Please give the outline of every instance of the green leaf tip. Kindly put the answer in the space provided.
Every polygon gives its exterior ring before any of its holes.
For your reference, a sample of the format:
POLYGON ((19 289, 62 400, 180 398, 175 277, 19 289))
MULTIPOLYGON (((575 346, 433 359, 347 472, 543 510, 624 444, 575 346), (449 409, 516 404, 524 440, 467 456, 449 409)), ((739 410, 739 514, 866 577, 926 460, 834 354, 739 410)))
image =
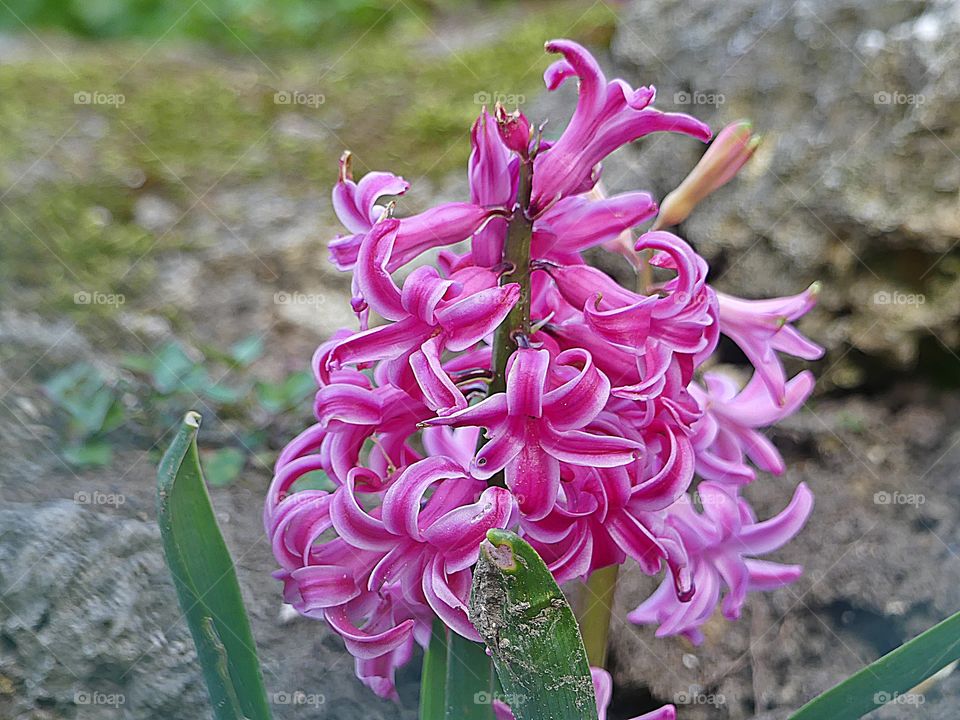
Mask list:
POLYGON ((201 417, 197 412, 188 412, 184 416, 176 434, 159 465, 157 501, 158 519, 166 559, 184 616, 194 641, 216 720, 269 720, 271 716, 254 641, 242 599, 233 561, 217 524, 198 459, 197 438, 201 417))
POLYGON ((469 610, 469 618, 489 649, 505 696, 517 720, 596 720, 596 706, 592 681, 583 644, 574 615, 548 568, 533 548, 515 533, 498 529, 489 531, 480 548, 480 557, 475 570, 469 610))
POLYGON ((487 532, 485 541, 481 543, 480 551, 485 560, 496 566, 501 571, 507 573, 515 573, 520 566, 517 556, 513 539, 519 539, 515 534, 499 529, 492 529, 487 532))

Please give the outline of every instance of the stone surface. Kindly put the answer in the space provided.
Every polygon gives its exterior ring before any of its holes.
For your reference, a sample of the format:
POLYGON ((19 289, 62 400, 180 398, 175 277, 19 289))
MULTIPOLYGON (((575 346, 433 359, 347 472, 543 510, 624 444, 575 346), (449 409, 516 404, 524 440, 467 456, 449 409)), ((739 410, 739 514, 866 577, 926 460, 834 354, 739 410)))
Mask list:
MULTIPOLYGON (((144 498, 90 489, 70 499, 5 504, 0 519, 0 717, 35 720, 104 718, 190 720, 212 716, 190 634, 182 618, 164 560, 155 521, 139 508, 144 498), (110 504, 108 497, 124 499, 110 504)), ((215 499, 218 516, 230 543, 259 649, 272 711, 275 718, 410 719, 415 718, 416 677, 401 678, 402 706, 380 701, 354 680, 352 662, 337 638, 320 623, 282 614, 278 591, 268 579, 273 564, 264 537, 256 529, 259 500, 250 489, 235 488, 215 499)))
MULTIPOLYGON (((807 321, 807 330, 832 350, 828 381, 849 388, 865 382, 876 364, 899 370, 914 368, 919 358, 948 355, 960 346, 957 324, 960 306, 960 133, 956 120, 960 112, 960 3, 881 0, 740 0, 718 3, 707 0, 662 0, 629 3, 611 48, 621 74, 634 82, 656 84, 661 109, 690 112, 718 128, 741 117, 751 118, 767 140, 740 178, 703 203, 680 230, 712 263, 714 280, 723 289, 754 297, 797 292, 817 278, 825 282, 820 310, 807 321)), ((702 151, 695 141, 657 135, 606 164, 605 179, 613 190, 648 186, 661 198, 677 185, 702 151)))

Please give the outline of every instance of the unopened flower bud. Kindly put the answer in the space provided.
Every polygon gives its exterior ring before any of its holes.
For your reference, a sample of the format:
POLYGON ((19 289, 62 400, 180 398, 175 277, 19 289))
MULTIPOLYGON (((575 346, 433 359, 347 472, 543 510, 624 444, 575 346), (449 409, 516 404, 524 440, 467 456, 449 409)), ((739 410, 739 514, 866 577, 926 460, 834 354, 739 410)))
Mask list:
POLYGON ((508 114, 501 104, 497 103, 495 110, 495 115, 500 136, 504 143, 508 148, 524 157, 528 155, 531 133, 531 126, 527 118, 518 110, 508 114))
POLYGON ((741 120, 725 127, 716 137, 696 166, 678 187, 665 198, 660 207, 660 212, 652 229, 659 229, 676 225, 686 219, 699 202, 732 179, 754 153, 762 138, 753 135, 751 121, 741 120))

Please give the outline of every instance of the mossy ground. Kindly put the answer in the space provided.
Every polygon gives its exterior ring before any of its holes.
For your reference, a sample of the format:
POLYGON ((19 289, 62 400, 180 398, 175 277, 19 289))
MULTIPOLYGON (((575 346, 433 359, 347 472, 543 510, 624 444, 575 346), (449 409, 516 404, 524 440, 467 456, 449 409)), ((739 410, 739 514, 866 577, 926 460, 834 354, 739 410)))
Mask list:
POLYGON ((0 230, 4 237, 1 267, 4 305, 37 309, 46 315, 66 315, 83 326, 102 322, 117 307, 77 305, 73 295, 82 290, 124 294, 129 310, 150 290, 157 261, 175 252, 199 250, 215 240, 188 232, 190 209, 202 206, 210 188, 241 187, 248 183, 270 179, 291 196, 329 186, 335 179, 336 159, 345 147, 353 150, 355 172, 387 168, 410 179, 437 179, 464 165, 469 152, 468 130, 485 92, 530 98, 542 88, 541 74, 548 61, 541 44, 554 35, 569 35, 594 42, 606 40, 615 18, 601 3, 585 11, 577 2, 495 6, 496 17, 426 17, 413 10, 394 18, 388 31, 353 35, 315 49, 220 52, 194 45, 121 41, 76 44, 59 38, 47 39, 48 52, 38 44, 21 60, 0 65, 0 182, 5 190, 0 207, 0 230), (168 200, 184 215, 168 229, 152 231, 138 224, 134 207, 144 192, 168 200), (301 92, 314 104, 277 104, 276 92, 301 92), (479 22, 490 28, 480 36, 457 39, 452 32, 479 22), (75 101, 76 93, 100 93, 91 105, 75 101), (122 96, 122 104, 110 104, 109 95, 122 96))
POLYGON ((324 242, 336 232, 336 221, 324 207, 343 149, 351 149, 357 177, 373 169, 400 173, 421 191, 412 204, 428 202, 432 191, 465 174, 470 128, 484 102, 498 95, 522 105, 543 90, 544 40, 563 35, 603 48, 616 20, 608 6, 563 2, 496 3, 454 11, 447 4, 430 13, 417 3, 402 3, 378 24, 344 23, 342 36, 307 49, 302 43, 197 42, 176 29, 165 36, 85 40, 53 34, 8 38, 0 73, 0 310, 39 327, 57 328, 40 337, 18 338, 8 322, 0 358, 10 381, 25 393, 24 380, 46 384, 43 419, 52 429, 56 447, 77 447, 90 462, 109 463, 108 445, 148 445, 190 406, 204 413, 208 439, 255 454, 296 432, 310 417, 304 402, 312 387, 307 370, 311 349, 333 329, 315 327, 319 316, 337 319, 336 308, 345 304, 347 281, 326 264, 324 242), (322 293, 330 302, 293 318, 272 300, 277 290, 322 293), (266 344, 268 349, 252 368, 233 366, 229 346, 246 338, 266 344), (117 427, 86 417, 84 407, 109 399, 124 411, 117 427), (78 377, 90 378, 88 392, 75 398, 48 390, 78 377), (58 352, 49 343, 78 335, 81 351, 58 352), (158 375, 182 373, 176 388, 156 381, 158 375))

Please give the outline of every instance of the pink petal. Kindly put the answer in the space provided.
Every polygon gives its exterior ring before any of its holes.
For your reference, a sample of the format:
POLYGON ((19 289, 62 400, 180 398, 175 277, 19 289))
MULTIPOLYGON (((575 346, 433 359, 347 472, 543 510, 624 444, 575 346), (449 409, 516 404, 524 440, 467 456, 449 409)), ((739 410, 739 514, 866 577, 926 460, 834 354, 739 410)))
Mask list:
POLYGON ((469 426, 475 426, 491 428, 503 423, 507 414, 507 402, 505 394, 496 394, 476 404, 442 417, 433 418, 422 422, 426 426, 446 425, 469 426))
POLYGON ((358 596, 360 591, 350 574, 343 567, 324 565, 298 568, 292 571, 291 578, 296 582, 302 601, 301 613, 309 614, 318 610, 343 604, 358 596))
POLYGON ((475 564, 479 555, 479 547, 489 529, 505 527, 513 508, 513 498, 509 491, 500 487, 488 487, 481 494, 476 503, 452 509, 431 523, 423 532, 424 539, 439 549, 444 558, 444 566, 449 573, 466 569, 475 564))
POLYGON ((336 345, 328 356, 329 367, 337 367, 343 364, 358 364, 398 358, 411 351, 429 337, 432 329, 416 317, 407 317, 397 322, 391 323, 358 333, 336 345))
POLYGON ((385 631, 374 633, 367 633, 357 627, 348 619, 346 611, 342 605, 326 611, 325 618, 334 630, 342 637, 349 652, 356 658, 369 659, 378 657, 394 650, 411 638, 414 622, 411 618, 385 631))
POLYGON ((357 260, 356 279, 365 302, 376 312, 388 320, 401 320, 409 314, 402 305, 400 290, 393 280, 388 269, 398 237, 400 225, 398 219, 386 218, 375 225, 366 236, 361 245, 357 260))
POLYGON ((574 376, 559 387, 545 394, 543 400, 543 410, 552 427, 560 431, 584 427, 594 419, 604 407, 609 397, 610 383, 606 376, 597 369, 589 352, 581 349, 571 349, 559 354, 553 363, 558 367, 571 367, 579 370, 574 376))
POLYGON ((409 466, 393 483, 384 495, 381 516, 384 527, 395 535, 405 535, 417 541, 424 540, 417 522, 422 502, 427 491, 432 485, 443 480, 454 478, 463 479, 467 477, 463 467, 456 462, 446 457, 430 457, 409 466))
POLYGON ((782 587, 795 581, 802 575, 803 569, 801 565, 788 565, 749 558, 744 561, 749 574, 749 590, 772 590, 782 587))
POLYGON ((356 469, 350 471, 345 485, 335 491, 331 511, 331 520, 339 536, 355 547, 370 550, 383 550, 391 548, 396 544, 396 537, 387 530, 381 521, 373 517, 363 510, 355 497, 354 480, 356 469))
POLYGON ((661 566, 661 561, 666 555, 662 546, 644 525, 635 517, 629 513, 621 512, 609 520, 605 527, 612 537, 625 552, 637 561, 643 571, 647 574, 655 574, 661 566))
POLYGON ((419 386, 423 393, 428 406, 442 415, 467 407, 467 401, 463 394, 443 368, 440 359, 442 349, 440 339, 435 337, 424 343, 420 350, 410 356, 409 363, 419 386))
POLYGON ((560 481, 560 470, 558 461, 546 453, 534 442, 525 442, 519 452, 506 467, 505 477, 507 485, 516 497, 521 512, 531 520, 538 520, 549 514, 556 502, 560 481))
POLYGON ((765 521, 743 528, 739 538, 744 554, 753 555, 761 555, 779 549, 797 534, 805 523, 813 507, 813 496, 805 483, 799 483, 789 505, 777 515, 765 521))
POLYGON ((453 202, 433 207, 419 214, 401 219, 395 245, 387 267, 392 272, 409 262, 428 249, 454 244, 468 238, 483 227, 493 217, 502 217, 507 214, 504 210, 497 208, 488 209, 471 203, 453 202))
POLYGON ((429 325, 435 325, 434 313, 439 303, 446 297, 456 290, 455 282, 440 277, 438 272, 433 266, 422 266, 412 271, 404 282, 401 297, 402 305, 406 311, 429 325))
POLYGON ((596 435, 580 431, 567 431, 565 432, 544 432, 541 437, 541 446, 550 454, 563 462, 590 467, 614 467, 624 465, 637 458, 643 447, 639 443, 624 438, 596 435))
POLYGON ((446 347, 453 351, 461 351, 470 347, 494 331, 507 315, 520 298, 520 286, 514 282, 500 287, 495 287, 480 291, 445 306, 437 312, 437 321, 444 328, 446 347))
POLYGON ((543 350, 519 349, 511 355, 507 371, 506 393, 508 409, 510 416, 523 416, 537 418, 541 417, 544 385, 550 360, 550 352, 543 350))
POLYGON ((471 466, 471 472, 474 477, 484 480, 488 479, 507 466, 519 453, 527 441, 521 429, 512 427, 488 442, 481 448, 471 466))

